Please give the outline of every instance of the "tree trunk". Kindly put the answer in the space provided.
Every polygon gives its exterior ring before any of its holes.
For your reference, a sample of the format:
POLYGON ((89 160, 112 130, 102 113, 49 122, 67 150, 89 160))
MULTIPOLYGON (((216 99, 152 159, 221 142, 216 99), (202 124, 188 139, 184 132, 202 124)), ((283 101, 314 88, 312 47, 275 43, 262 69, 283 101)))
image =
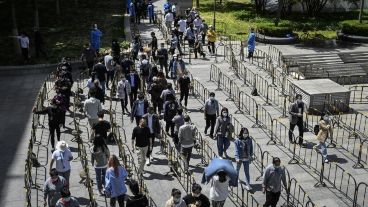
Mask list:
POLYGON ((56 0, 56 13, 59 17, 60 13, 60 0, 56 0))
POLYGON ((200 7, 200 5, 199 0, 196 0, 196 6, 198 10, 200 7))
MULTIPOLYGON (((11 1, 11 7, 12 23, 12 34, 13 36, 17 36, 19 35, 18 32, 16 16, 15 9, 14 1, 15 0, 11 1)), ((18 39, 14 38, 13 43, 14 41, 14 50, 16 54, 20 55, 21 53, 20 44, 18 39)))
POLYGON ((362 23, 362 19, 364 10, 364 0, 361 0, 360 8, 359 17, 359 23, 362 23))
POLYGON ((38 4, 38 0, 33 0, 34 12, 34 29, 37 29, 38 31, 39 27, 39 19, 38 4))

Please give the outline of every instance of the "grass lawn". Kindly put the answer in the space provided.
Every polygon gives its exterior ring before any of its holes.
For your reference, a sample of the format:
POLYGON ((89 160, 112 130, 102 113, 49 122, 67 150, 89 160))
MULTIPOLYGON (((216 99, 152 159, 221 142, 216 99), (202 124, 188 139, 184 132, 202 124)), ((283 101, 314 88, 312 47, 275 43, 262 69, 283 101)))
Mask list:
MULTIPOLYGON (((27 33, 30 38, 31 58, 31 64, 44 63, 56 63, 60 57, 79 57, 81 53, 83 45, 89 42, 89 35, 91 26, 97 22, 99 29, 103 31, 102 44, 102 51, 106 48, 110 48, 112 38, 116 38, 120 41, 124 41, 124 1, 118 0, 112 0, 108 1, 100 0, 79 0, 79 6, 75 8, 74 0, 60 0, 60 5, 61 15, 57 17, 55 0, 38 0, 39 10, 40 30, 44 40, 46 51, 48 54, 48 59, 42 58, 36 59, 34 52, 34 42, 33 28, 34 18, 32 0, 18 0, 15 4, 18 32, 23 31, 27 33)), ((12 25, 11 20, 11 11, 9 1, 0 1, 0 20, 2 23, 2 28, 0 31, 0 45, 2 45, 2 50, 0 50, 0 65, 16 65, 23 64, 23 60, 15 54, 12 38, 10 38, 12 25)))
MULTIPOLYGON (((225 3, 221 6, 217 6, 216 19, 216 29, 221 32, 234 36, 238 38, 244 38, 246 37, 250 27, 255 27, 255 28, 272 26, 275 18, 277 14, 270 14, 260 15, 256 13, 250 0, 223 0, 225 3)), ((308 18, 301 14, 295 13, 280 21, 278 26, 292 28, 295 33, 301 34, 303 30, 308 30, 311 38, 315 36, 321 36, 327 39, 336 38, 336 31, 341 29, 343 20, 354 20, 358 18, 359 12, 357 11, 350 11, 352 12, 326 13, 317 18, 308 18)), ((214 0, 200 0, 200 11, 201 15, 209 24, 213 24, 213 4, 214 0)), ((192 5, 196 5, 195 0, 192 5)), ((367 24, 366 18, 364 23, 367 24)))

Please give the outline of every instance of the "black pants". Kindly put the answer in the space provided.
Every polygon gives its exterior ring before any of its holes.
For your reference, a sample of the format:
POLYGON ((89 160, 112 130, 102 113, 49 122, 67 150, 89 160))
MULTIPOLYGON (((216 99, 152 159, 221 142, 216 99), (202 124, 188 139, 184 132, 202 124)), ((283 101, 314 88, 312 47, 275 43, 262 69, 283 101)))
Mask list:
POLYGON ((112 71, 108 71, 107 73, 106 88, 110 88, 108 86, 110 80, 112 82, 114 78, 115 71, 113 69, 112 71))
POLYGON ((216 124, 216 114, 210 115, 211 114, 206 114, 206 120, 205 133, 207 133, 208 128, 211 127, 210 130, 210 135, 212 135, 213 137, 215 122, 216 124))
POLYGON ((188 98, 189 92, 189 88, 187 89, 181 90, 180 93, 180 104, 183 100, 184 98, 184 106, 187 107, 188 98))
POLYGON ((155 139, 155 135, 156 134, 152 133, 151 132, 150 137, 152 141, 152 146, 150 146, 147 152, 146 157, 149 158, 152 153, 155 139))
POLYGON ((183 41, 183 36, 184 32, 178 32, 178 35, 180 42, 178 45, 180 45, 183 41))
POLYGON ((205 57, 205 53, 203 53, 203 50, 202 52, 201 47, 196 47, 195 49, 194 47, 194 52, 195 58, 199 57, 197 56, 198 52, 202 57, 203 55, 203 59, 205 57))
POLYGON ((49 125, 49 131, 50 135, 51 145, 54 150, 55 146, 55 132, 56 130, 57 140, 60 141, 60 127, 57 125, 53 126, 55 125, 49 125))
POLYGON ((141 116, 135 116, 136 124, 136 126, 138 126, 141 118, 143 117, 141 116))
POLYGON ((249 52, 248 54, 248 58, 253 58, 253 53, 255 52, 249 52))
POLYGON ((203 46, 205 43, 205 39, 206 35, 202 35, 202 38, 201 38, 203 46))
POLYGON ((119 207, 124 207, 124 202, 125 194, 121 194, 123 195, 119 195, 118 197, 111 198, 110 201, 110 205, 111 207, 115 207, 116 205, 116 201, 118 201, 119 207))
POLYGON ((167 120, 164 121, 166 121, 165 130, 167 134, 169 131, 170 128, 170 135, 173 136, 174 134, 174 129, 175 125, 172 121, 171 119, 167 120))
POLYGON ((131 91, 130 95, 129 93, 130 103, 131 109, 132 109, 134 101, 137 99, 138 89, 139 88, 132 88, 131 91))
POLYGON ((299 137, 299 144, 302 144, 303 142, 303 131, 304 133, 303 120, 299 118, 298 119, 298 120, 296 124, 294 124, 290 123, 289 137, 289 141, 291 142, 293 141, 292 139, 292 135, 296 125, 297 127, 298 125, 299 137))
POLYGON ((275 193, 270 191, 266 191, 266 201, 264 205, 262 206, 265 207, 276 207, 277 204, 279 200, 281 192, 277 192, 275 193))
POLYGON ((177 131, 175 132, 174 133, 172 137, 175 148, 179 151, 180 150, 179 143, 178 132, 177 131))
POLYGON ((21 52, 23 57, 24 57, 25 60, 28 60, 29 58, 29 49, 27 48, 21 48, 21 52))
POLYGON ((155 113, 161 114, 163 108, 163 104, 161 99, 153 100, 152 98, 151 102, 152 100, 152 103, 155 113))
POLYGON ((209 52, 215 54, 215 42, 212 42, 208 41, 208 48, 209 52))
POLYGON ((161 60, 163 59, 159 60, 160 69, 165 71, 166 75, 167 78, 168 76, 168 65, 166 60, 161 60))
POLYGON ((121 103, 122 111, 123 115, 125 113, 125 109, 128 114, 127 103, 128 105, 127 97, 124 99, 120 99, 121 103))
POLYGON ((194 46, 195 40, 193 39, 188 39, 188 44, 190 48, 193 48, 194 46))

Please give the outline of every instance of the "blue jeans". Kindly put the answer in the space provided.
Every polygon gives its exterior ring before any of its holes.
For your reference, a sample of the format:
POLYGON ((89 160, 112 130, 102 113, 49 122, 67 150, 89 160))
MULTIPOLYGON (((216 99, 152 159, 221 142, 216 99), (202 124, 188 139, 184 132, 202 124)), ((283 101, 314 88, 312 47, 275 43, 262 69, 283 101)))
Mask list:
POLYGON ((250 178, 249 169, 250 161, 239 161, 241 162, 237 162, 237 166, 236 167, 238 177, 239 179, 239 172, 242 164, 243 164, 245 176, 246 177, 245 181, 247 185, 250 185, 250 178))
POLYGON ((325 142, 318 142, 320 143, 315 146, 320 150, 320 151, 322 155, 324 160, 328 159, 327 158, 327 148, 325 142))
POLYGON ((105 185, 105 176, 107 168, 95 168, 96 178, 96 179, 98 190, 102 190, 103 188, 102 184, 103 185, 105 185))
POLYGON ((100 84, 102 89, 105 95, 106 85, 106 81, 100 81, 100 84))
POLYGON ((220 157, 222 157, 224 152, 229 148, 230 144, 230 140, 227 138, 220 135, 217 137, 217 141, 218 153, 220 157))

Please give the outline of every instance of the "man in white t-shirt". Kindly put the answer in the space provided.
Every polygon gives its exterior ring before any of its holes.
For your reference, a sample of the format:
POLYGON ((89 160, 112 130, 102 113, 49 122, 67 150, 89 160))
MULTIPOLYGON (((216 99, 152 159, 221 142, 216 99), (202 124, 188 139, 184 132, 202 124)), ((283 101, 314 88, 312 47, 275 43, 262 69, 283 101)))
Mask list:
POLYGON ((174 17, 172 12, 171 11, 167 11, 169 12, 165 15, 165 24, 169 33, 171 33, 171 30, 173 29, 171 29, 173 21, 174 21, 174 17))
POLYGON ((182 39, 184 34, 186 30, 186 26, 187 24, 186 19, 182 16, 181 16, 179 21, 178 22, 178 30, 180 41, 181 43, 182 41, 182 39))
POLYGON ((68 147, 68 144, 64 141, 59 141, 56 146, 56 149, 52 154, 50 165, 50 172, 51 170, 55 161, 56 165, 56 169, 59 175, 65 178, 68 184, 69 182, 71 167, 70 163, 73 159, 72 153, 71 152, 68 147))
POLYGON ((25 33, 20 33, 20 36, 10 36, 16 38, 20 41, 19 42, 21 49, 22 55, 26 61, 27 60, 29 59, 29 39, 26 35, 25 33))

